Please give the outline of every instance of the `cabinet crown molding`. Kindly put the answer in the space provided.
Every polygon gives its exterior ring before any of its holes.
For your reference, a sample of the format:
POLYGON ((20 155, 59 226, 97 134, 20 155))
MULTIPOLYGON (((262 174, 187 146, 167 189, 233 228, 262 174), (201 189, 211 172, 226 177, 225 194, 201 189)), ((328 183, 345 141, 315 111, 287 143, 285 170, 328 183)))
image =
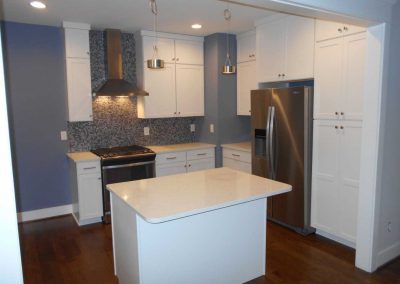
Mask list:
MULTIPOLYGON (((178 40, 186 40, 193 41, 204 42, 204 37, 196 36, 185 35, 179 34, 167 33, 161 32, 157 32, 158 37, 161 38, 166 38, 178 40)), ((155 33, 153 31, 141 30, 137 33, 141 36, 146 36, 155 37, 155 33)))
POLYGON ((278 13, 271 16, 270 16, 254 21, 255 27, 272 22, 286 17, 288 17, 291 15, 280 13, 278 13))
POLYGON ((89 30, 91 29, 91 25, 86 23, 82 23, 72 22, 64 21, 62 22, 62 26, 63 28, 76 29, 89 30))

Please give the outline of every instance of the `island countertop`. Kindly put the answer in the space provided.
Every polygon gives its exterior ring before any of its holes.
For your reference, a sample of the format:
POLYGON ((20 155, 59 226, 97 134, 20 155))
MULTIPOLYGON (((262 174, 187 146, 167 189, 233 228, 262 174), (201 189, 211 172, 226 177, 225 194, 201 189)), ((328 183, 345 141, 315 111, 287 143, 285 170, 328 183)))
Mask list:
POLYGON ((107 189, 123 201, 145 220, 150 223, 160 223, 197 214, 267 197, 291 191, 292 187, 290 185, 267 179, 231 169, 227 168, 217 168, 208 170, 169 176, 112 184, 107 185, 107 189))

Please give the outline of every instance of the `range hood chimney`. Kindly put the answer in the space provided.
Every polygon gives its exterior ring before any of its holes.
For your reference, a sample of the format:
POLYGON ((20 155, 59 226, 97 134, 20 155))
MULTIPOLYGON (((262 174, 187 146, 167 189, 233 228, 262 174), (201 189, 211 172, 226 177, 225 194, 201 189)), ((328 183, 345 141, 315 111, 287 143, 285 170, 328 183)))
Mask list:
POLYGON ((121 46, 121 31, 119 30, 108 29, 106 32, 106 47, 107 73, 107 79, 105 83, 101 86, 95 92, 97 96, 145 96, 150 95, 145 91, 137 88, 127 81, 123 79, 122 49, 121 46))

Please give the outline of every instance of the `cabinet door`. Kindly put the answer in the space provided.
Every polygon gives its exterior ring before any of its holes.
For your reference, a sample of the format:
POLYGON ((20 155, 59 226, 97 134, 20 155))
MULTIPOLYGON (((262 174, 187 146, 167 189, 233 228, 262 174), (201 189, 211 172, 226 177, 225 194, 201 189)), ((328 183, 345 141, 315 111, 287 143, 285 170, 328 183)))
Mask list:
POLYGON ((173 175, 175 174, 186 173, 186 161, 182 162, 180 162, 161 164, 156 164, 156 175, 157 177, 164 176, 173 175))
POLYGON ((176 110, 175 81, 175 65, 166 63, 165 68, 156 70, 145 68, 144 71, 144 89, 149 92, 149 96, 141 97, 138 101, 138 114, 142 114, 139 117, 144 118, 171 117, 175 116, 176 110), (143 108, 143 111, 140 109, 143 108))
POLYGON ((92 121, 92 99, 91 86, 90 67, 90 63, 89 59, 71 58, 66 59, 67 67, 66 65, 67 77, 68 108, 69 120, 70 122, 83 121, 92 121))
POLYGON ((251 33, 243 36, 239 36, 237 40, 237 62, 240 63, 255 60, 256 56, 256 50, 255 52, 256 38, 255 33, 251 33))
POLYGON ((215 168, 215 159, 213 158, 208 158, 204 159, 192 160, 187 161, 187 171, 190 172, 198 171, 203 170, 215 168))
POLYGON ((282 75, 286 72, 284 71, 285 65, 285 43, 286 21, 286 17, 285 17, 256 27, 256 49, 257 55, 256 66, 257 66, 256 70, 258 82, 271 82, 283 80, 282 75))
POLYGON ((64 31, 65 37, 65 41, 66 57, 69 58, 84 58, 89 59, 90 57, 89 46, 89 32, 88 30, 76 29, 65 29, 64 31))
POLYGON ((102 190, 101 177, 100 173, 95 173, 91 174, 84 174, 78 176, 78 188, 79 210, 79 216, 80 220, 91 218, 99 217, 103 215, 102 196, 102 190))
POLYGON ((311 220, 312 226, 316 228, 332 234, 336 232, 340 221, 338 217, 339 211, 339 196, 338 192, 339 182, 338 172, 339 162, 339 135, 340 129, 338 125, 335 121, 318 121, 314 120, 314 127, 313 151, 312 180, 312 197, 311 220))
POLYGON ((359 178, 360 174, 361 137, 362 139, 362 122, 354 121, 341 122, 341 127, 344 127, 339 131, 340 140, 340 151, 339 155, 340 159, 340 168, 339 203, 338 203, 340 211, 339 212, 340 223, 339 232, 340 237, 352 242, 356 241, 358 211, 359 178))
POLYGON ((342 99, 343 86, 342 79, 342 63, 343 59, 342 52, 343 48, 342 44, 343 38, 333 39, 334 40, 324 41, 316 44, 315 61, 315 77, 314 100, 314 119, 338 119, 341 105, 340 102, 342 99))
POLYGON ((192 65, 176 64, 176 92, 177 114, 179 116, 204 116, 204 67, 199 65, 192 65))
POLYGON ((343 40, 343 94, 340 111, 343 113, 342 118, 348 120, 362 120, 363 116, 363 99, 365 82, 364 81, 365 75, 366 49, 366 33, 362 33, 346 37, 343 40))
POLYGON ((256 89, 257 89, 256 72, 256 61, 250 61, 246 62, 242 62, 237 65, 237 115, 250 115, 251 110, 250 101, 250 91, 256 89))
POLYGON ((204 65, 204 61, 203 50, 204 50, 202 41, 177 40, 175 40, 175 50, 176 62, 182 64, 189 64, 204 65))
MULTIPOLYGON (((143 51, 144 61, 154 58, 153 57, 154 50, 153 47, 156 43, 157 45, 158 58, 162 59, 167 63, 174 63, 175 61, 175 54, 174 41, 173 39, 163 38, 158 38, 156 41, 156 37, 147 36, 143 36, 143 43, 142 41, 143 47, 143 51)), ((145 63, 145 68, 147 69, 146 65, 145 63)))
POLYGON ((308 79, 314 77, 314 48, 315 42, 314 38, 315 26, 315 22, 313 19, 295 16, 289 16, 287 19, 286 46, 286 66, 284 76, 284 80, 291 80, 308 79))
POLYGON ((331 39, 343 36, 344 32, 343 27, 344 29, 344 25, 341 23, 329 21, 321 20, 316 20, 316 30, 315 34, 316 40, 317 42, 329 39, 331 39))
POLYGON ((346 25, 344 25, 346 29, 345 30, 345 35, 349 35, 357 33, 361 33, 366 31, 366 28, 364 27, 352 25, 344 24, 346 25))

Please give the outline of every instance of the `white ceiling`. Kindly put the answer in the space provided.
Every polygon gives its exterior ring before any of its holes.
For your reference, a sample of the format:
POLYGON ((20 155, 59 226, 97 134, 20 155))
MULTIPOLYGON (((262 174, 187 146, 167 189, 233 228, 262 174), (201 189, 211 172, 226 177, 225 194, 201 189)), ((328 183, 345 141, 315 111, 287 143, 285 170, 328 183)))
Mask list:
MULTIPOLYGON (((153 18, 149 8, 148 0, 43 0, 47 5, 47 9, 39 10, 31 8, 29 4, 30 0, 3 0, 3 18, 7 21, 56 26, 60 26, 62 21, 81 22, 91 24, 93 29, 117 28, 127 32, 134 32, 140 29, 152 30, 153 26, 153 18)), ((219 32, 227 32, 227 27, 223 17, 223 10, 227 7, 227 3, 215 0, 157 0, 159 13, 158 24, 159 31, 196 35, 207 35, 219 32), (203 25, 202 30, 193 30, 190 25, 197 22, 203 25)), ((240 33, 251 29, 255 20, 271 15, 274 12, 249 7, 230 4, 232 15, 230 33, 240 33)))

